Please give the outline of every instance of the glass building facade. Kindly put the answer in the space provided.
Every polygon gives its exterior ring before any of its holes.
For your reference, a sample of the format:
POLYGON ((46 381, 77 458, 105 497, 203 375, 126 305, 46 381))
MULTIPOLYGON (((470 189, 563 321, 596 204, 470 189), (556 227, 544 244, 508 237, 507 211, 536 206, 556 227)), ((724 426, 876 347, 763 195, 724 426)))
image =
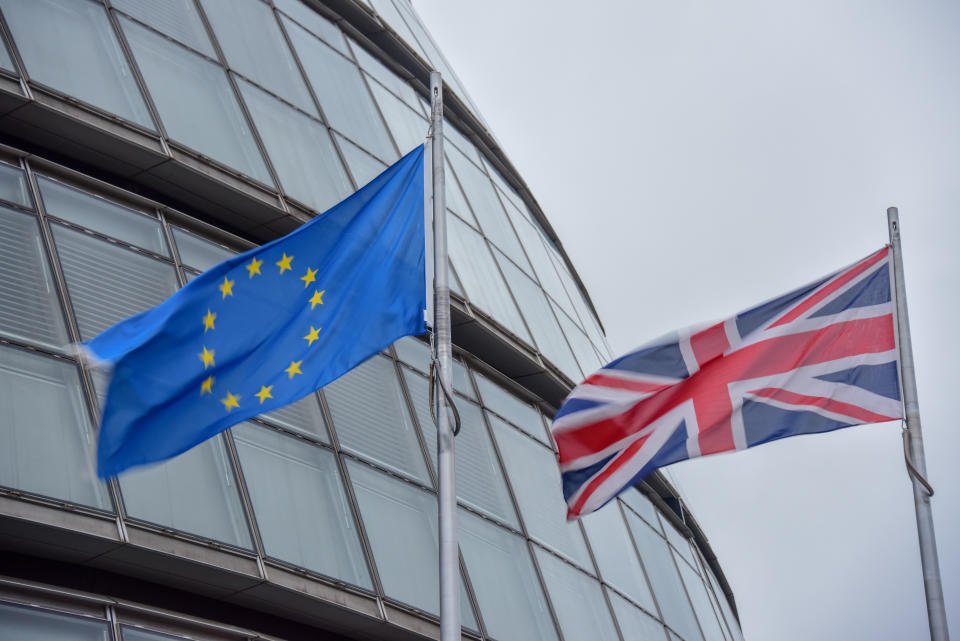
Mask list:
POLYGON ((164 300, 201 271, 257 243, 275 238, 339 201, 422 141, 427 130, 426 71, 437 67, 448 84, 446 139, 451 283, 454 290, 455 393, 464 428, 456 440, 464 638, 498 640, 632 640, 735 641, 741 637, 729 588, 703 535, 674 491, 658 477, 581 522, 566 524, 549 418, 570 386, 611 358, 599 321, 554 233, 407 0, 0 0, 0 518, 0 639, 417 639, 438 637, 436 443, 428 400, 429 348, 418 338, 405 338, 313 396, 238 426, 170 461, 103 483, 94 474, 95 431, 106 380, 79 362, 68 346, 164 300))

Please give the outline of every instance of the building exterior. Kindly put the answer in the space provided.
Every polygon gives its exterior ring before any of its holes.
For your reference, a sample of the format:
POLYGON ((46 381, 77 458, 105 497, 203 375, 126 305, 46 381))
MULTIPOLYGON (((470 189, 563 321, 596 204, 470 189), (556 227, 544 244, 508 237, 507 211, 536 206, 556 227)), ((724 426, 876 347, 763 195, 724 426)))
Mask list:
POLYGON ((164 0, 0 0, 0 509, 0 639, 152 641, 167 639, 417 639, 437 637, 435 444, 427 392, 428 347, 418 339, 406 338, 317 394, 232 429, 173 460, 103 484, 95 478, 91 456, 104 379, 81 366, 67 346, 165 299, 202 270, 247 247, 282 235, 352 192, 425 138, 427 71, 436 65, 446 78, 449 229, 454 302, 455 384, 463 428, 457 440, 464 638, 505 640, 636 640, 733 641, 741 638, 728 586, 703 534, 673 489, 659 475, 584 521, 566 525, 548 419, 572 384, 610 358, 596 312, 544 216, 406 0, 164 0))

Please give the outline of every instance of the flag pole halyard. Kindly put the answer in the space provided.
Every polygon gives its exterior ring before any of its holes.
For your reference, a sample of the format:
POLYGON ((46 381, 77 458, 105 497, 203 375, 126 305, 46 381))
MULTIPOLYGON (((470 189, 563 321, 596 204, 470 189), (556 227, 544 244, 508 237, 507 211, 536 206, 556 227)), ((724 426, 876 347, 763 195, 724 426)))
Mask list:
POLYGON ((889 234, 892 251, 899 351, 902 389, 906 425, 908 469, 912 481, 922 569, 931 639, 935 641, 950 641, 947 624, 932 515, 931 502, 932 490, 926 480, 926 471, 910 331, 903 274, 898 211, 896 207, 889 207, 887 211, 889 234))
POLYGON ((430 77, 431 111, 431 146, 433 198, 434 290, 433 320, 435 360, 439 369, 438 376, 441 389, 436 395, 438 405, 436 414, 437 428, 439 554, 440 624, 442 641, 454 641, 461 638, 459 583, 459 565, 456 512, 454 431, 451 425, 451 399, 448 391, 451 387, 451 328, 448 271, 443 142, 443 110, 441 73, 432 71, 430 77))

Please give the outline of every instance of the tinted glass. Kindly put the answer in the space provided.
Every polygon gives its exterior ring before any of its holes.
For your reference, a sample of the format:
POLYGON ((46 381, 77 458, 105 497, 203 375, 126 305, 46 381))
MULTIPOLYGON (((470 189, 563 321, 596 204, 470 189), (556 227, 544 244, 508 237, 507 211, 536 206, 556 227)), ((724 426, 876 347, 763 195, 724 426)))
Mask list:
MULTIPOLYGON (((31 201, 25 175, 20 169, 0 163, 0 199, 27 207, 31 207, 31 201)), ((0 46, 0 52, 5 50, 0 46)))
POLYGON ((0 6, 13 34, 30 78, 150 129, 153 124, 133 75, 102 5, 84 0, 0 0, 0 6))
POLYGON ((565 641, 616 641, 618 637, 611 615, 599 583, 551 554, 535 546, 536 555, 550 599, 559 622, 565 641))
POLYGON ((172 227, 174 242, 176 243, 180 259, 183 264, 203 271, 236 255, 236 252, 208 241, 178 228, 172 227))
POLYGON ((221 67, 158 35, 126 19, 122 19, 121 23, 165 127, 170 137, 218 161, 266 184, 272 183, 263 160, 224 71, 221 67))
POLYGON ((217 57, 205 29, 192 0, 166 0, 158 2, 157 0, 111 0, 112 6, 149 25, 161 32, 213 58, 217 57))
POLYGON ((6 347, 0 347, 0 485, 106 510, 112 509, 106 486, 96 478, 93 452, 95 436, 82 395, 78 371, 72 364, 6 347))
POLYGON ((21 641, 109 641, 110 635, 106 622, 9 604, 0 603, 0 638, 21 641))

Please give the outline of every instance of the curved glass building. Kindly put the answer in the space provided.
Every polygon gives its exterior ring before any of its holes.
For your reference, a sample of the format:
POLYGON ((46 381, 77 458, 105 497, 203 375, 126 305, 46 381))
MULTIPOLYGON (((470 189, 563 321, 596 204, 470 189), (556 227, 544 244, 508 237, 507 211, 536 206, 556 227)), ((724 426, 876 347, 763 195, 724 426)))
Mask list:
POLYGON ((51 640, 421 639, 438 637, 435 436, 428 406, 428 347, 418 338, 406 338, 310 398, 236 427, 175 459, 104 484, 96 479, 91 458, 104 381, 81 365, 67 346, 165 299, 202 270, 243 249, 284 234, 354 191, 425 138, 428 70, 438 67, 447 81, 447 170, 457 401, 464 425, 457 442, 464 639, 504 641, 583 640, 735 641, 741 638, 731 592, 702 532, 670 485, 657 475, 597 514, 567 525, 547 421, 572 385, 611 357, 591 302, 544 215, 406 0, 0 0, 0 473, 0 639, 51 640))

